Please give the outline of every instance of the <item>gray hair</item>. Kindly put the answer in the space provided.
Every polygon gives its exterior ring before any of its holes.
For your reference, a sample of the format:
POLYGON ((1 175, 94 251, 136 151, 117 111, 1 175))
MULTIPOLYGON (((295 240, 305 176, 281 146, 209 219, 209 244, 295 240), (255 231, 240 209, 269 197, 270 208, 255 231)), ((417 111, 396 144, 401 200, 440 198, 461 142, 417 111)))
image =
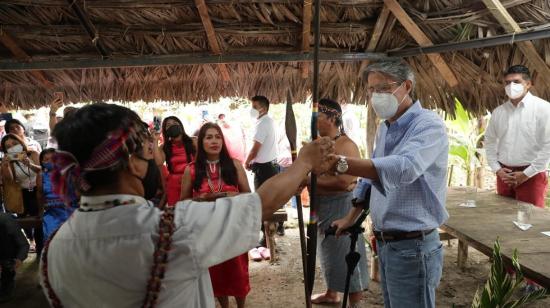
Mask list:
POLYGON ((414 92, 415 84, 415 75, 412 69, 405 61, 401 60, 389 60, 387 61, 382 61, 373 63, 368 65, 364 73, 365 80, 367 80, 369 74, 375 72, 381 73, 386 75, 392 79, 398 82, 403 82, 409 79, 412 83, 412 89, 414 92))

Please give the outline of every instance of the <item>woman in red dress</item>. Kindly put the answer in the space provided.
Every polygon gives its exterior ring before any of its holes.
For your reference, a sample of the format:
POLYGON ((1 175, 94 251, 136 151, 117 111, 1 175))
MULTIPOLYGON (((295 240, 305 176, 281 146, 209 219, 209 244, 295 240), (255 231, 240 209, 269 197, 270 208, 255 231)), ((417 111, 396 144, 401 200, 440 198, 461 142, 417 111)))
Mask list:
POLYGON ((192 161, 196 151, 192 138, 186 134, 182 123, 176 116, 171 116, 164 119, 162 123, 162 134, 164 143, 161 145, 160 158, 163 165, 165 162, 168 173, 165 174, 166 182, 167 204, 172 207, 176 202, 180 200, 180 196, 182 184, 182 177, 186 167, 192 161))
MULTIPOLYGON (((240 162, 230 156, 220 127, 213 123, 206 123, 201 128, 198 137, 198 150, 195 162, 187 167, 183 176, 181 198, 186 199, 192 198, 196 200, 212 200, 241 193, 249 193, 250 189, 245 171, 240 162)), ((209 269, 214 293, 223 308, 229 307, 229 296, 235 297, 239 308, 245 307, 245 299, 250 289, 248 267, 248 257, 245 253, 209 269)))

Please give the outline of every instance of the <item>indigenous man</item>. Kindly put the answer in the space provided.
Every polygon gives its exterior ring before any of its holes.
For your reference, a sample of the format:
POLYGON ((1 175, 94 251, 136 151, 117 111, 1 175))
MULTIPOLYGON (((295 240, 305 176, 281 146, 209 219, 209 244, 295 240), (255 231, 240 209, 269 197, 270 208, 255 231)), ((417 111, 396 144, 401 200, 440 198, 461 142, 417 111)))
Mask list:
POLYGON ((550 103, 534 95, 529 91, 532 86, 531 76, 528 68, 522 65, 516 65, 509 68, 504 76, 505 90, 509 100, 495 109, 492 114, 485 136, 485 145, 488 163, 492 170, 496 173, 498 194, 533 204, 539 207, 544 207, 548 180, 546 171, 550 158, 550 103))
POLYGON ((63 197, 75 194, 69 183, 74 183, 81 196, 80 207, 51 238, 44 251, 41 264, 42 284, 52 307, 214 307, 213 292, 207 268, 242 254, 256 244, 261 221, 265 220, 290 198, 310 171, 320 173, 327 169, 329 154, 333 152, 332 142, 327 138, 318 140, 303 147, 295 163, 284 173, 269 180, 254 193, 235 196, 218 195, 209 202, 182 201, 164 211, 152 206, 142 197, 146 191, 153 191, 158 182, 144 180, 152 166, 141 157, 144 143, 149 141, 148 132, 136 113, 125 107, 107 104, 92 104, 82 108, 56 125, 53 134, 58 142, 60 151, 56 155, 54 180, 56 188, 63 197), (85 286, 76 288, 85 278, 85 286))
MULTIPOLYGON (((349 251, 351 241, 349 237, 324 236, 325 230, 329 228, 334 220, 346 215, 352 207, 352 200, 353 196, 351 190, 357 177, 346 175, 326 175, 318 176, 319 207, 318 211, 319 221, 319 235, 318 250, 320 254, 321 266, 327 287, 327 292, 312 296, 312 303, 319 304, 333 304, 341 301, 337 292, 344 292, 346 279, 346 256, 349 251)), ((331 138, 335 143, 335 153, 347 157, 360 158, 359 150, 355 143, 343 132, 342 121, 342 109, 338 103, 329 99, 320 99, 319 104, 318 129, 320 136, 331 138)), ((358 240, 356 250, 361 256, 359 263, 351 277, 350 286, 350 307, 358 306, 362 296, 362 291, 367 289, 367 284, 369 279, 368 275, 365 242, 361 234, 358 240)))
MULTIPOLYGON (((442 272, 443 252, 437 229, 449 216, 445 208, 446 190, 446 174, 448 154, 448 140, 444 123, 437 114, 422 107, 419 101, 414 101, 411 96, 415 86, 415 76, 409 65, 401 61, 388 61, 371 64, 364 73, 367 79, 369 100, 379 118, 386 120, 380 124, 376 139, 376 147, 372 159, 363 159, 333 156, 337 172, 365 178, 356 189, 365 190, 363 185, 371 185, 370 207, 378 249, 381 278, 385 307, 435 307, 435 290, 439 283, 442 272)), ((361 212, 361 208, 353 208, 345 218, 333 223, 338 229, 337 233, 352 225, 361 212)))

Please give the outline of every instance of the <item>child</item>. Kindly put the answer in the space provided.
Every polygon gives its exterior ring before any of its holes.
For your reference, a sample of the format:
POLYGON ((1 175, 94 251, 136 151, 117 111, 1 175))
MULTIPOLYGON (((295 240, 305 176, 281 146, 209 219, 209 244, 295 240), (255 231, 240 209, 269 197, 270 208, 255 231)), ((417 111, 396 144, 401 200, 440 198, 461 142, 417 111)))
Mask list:
POLYGON ((61 197, 55 193, 54 193, 51 181, 51 173, 53 169, 53 156, 55 153, 55 149, 50 148, 41 152, 39 159, 42 167, 42 172, 38 175, 37 182, 39 201, 44 209, 43 222, 44 241, 47 241, 53 232, 63 224, 70 216, 77 206, 76 200, 71 206, 67 206, 61 197))
POLYGON ((29 249, 29 245, 27 240, 21 229, 15 220, 8 214, 4 213, 0 213, 0 266, 1 270, 0 277, 0 303, 8 301, 13 297, 15 285, 15 278, 16 270, 27 257, 29 249))

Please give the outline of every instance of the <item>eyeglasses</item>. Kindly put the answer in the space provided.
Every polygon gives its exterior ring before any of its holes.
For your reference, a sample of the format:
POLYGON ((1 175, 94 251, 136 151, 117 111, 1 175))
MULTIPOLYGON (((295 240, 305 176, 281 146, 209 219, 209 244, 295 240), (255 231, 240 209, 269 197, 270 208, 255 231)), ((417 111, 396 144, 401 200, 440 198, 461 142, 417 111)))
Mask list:
POLYGON ((397 82, 394 82, 372 86, 367 87, 367 93, 369 96, 373 94, 371 93, 387 93, 392 92, 393 86, 394 85, 400 83, 400 82, 395 81, 397 82))

